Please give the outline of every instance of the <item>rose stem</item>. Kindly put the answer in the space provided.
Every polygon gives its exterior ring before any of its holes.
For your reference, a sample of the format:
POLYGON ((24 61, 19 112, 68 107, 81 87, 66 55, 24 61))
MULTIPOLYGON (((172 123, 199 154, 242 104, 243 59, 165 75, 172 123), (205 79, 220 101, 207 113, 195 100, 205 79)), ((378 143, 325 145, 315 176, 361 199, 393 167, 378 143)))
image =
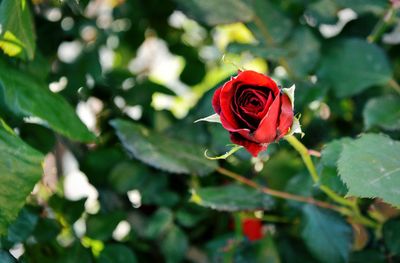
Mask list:
POLYGON ((301 156, 305 165, 309 172, 311 176, 314 183, 318 185, 320 190, 324 192, 326 195, 339 204, 347 206, 352 208, 355 218, 362 223, 369 226, 376 226, 376 223, 367 218, 362 216, 355 200, 354 202, 343 197, 339 195, 327 186, 320 184, 320 179, 315 167, 308 150, 295 136, 292 135, 284 137, 289 143, 301 156))
POLYGON ((262 186, 257 183, 238 174, 224 168, 218 166, 217 170, 219 173, 229 177, 239 182, 261 191, 266 194, 276 197, 301 202, 308 203, 324 208, 333 210, 342 213, 347 214, 348 212, 346 208, 341 207, 328 203, 314 199, 310 197, 306 197, 295 195, 285 192, 283 192, 262 186))
POLYGON ((312 204, 320 207, 328 209, 333 210, 342 214, 342 215, 349 216, 354 215, 353 219, 357 222, 370 227, 377 227, 377 224, 371 220, 362 216, 359 211, 357 206, 356 211, 351 211, 347 208, 338 206, 325 202, 317 200, 311 197, 305 197, 292 194, 268 188, 260 185, 255 182, 244 177, 236 173, 221 167, 218 167, 216 170, 220 173, 237 181, 244 184, 261 191, 266 194, 276 197, 289 200, 312 204))
MULTIPOLYGON (((306 148, 295 136, 291 135, 290 136, 286 136, 285 138, 289 143, 301 156, 305 165, 309 172, 312 178, 312 179, 315 184, 319 184, 320 179, 307 148, 306 148)), ((319 188, 325 193, 333 200, 338 203, 344 205, 351 207, 354 207, 354 203, 351 201, 346 199, 332 191, 331 189, 323 185, 319 185, 319 188)))

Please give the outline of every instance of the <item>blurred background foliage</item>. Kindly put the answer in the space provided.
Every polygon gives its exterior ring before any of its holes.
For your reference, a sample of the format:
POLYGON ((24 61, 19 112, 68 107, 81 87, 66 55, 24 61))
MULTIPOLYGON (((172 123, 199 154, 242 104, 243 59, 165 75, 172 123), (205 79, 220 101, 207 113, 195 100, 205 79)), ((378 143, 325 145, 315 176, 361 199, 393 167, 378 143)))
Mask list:
POLYGON ((0 0, 0 113, 0 262, 120 263, 133 262, 398 262, 400 258, 400 212, 391 205, 400 205, 399 189, 400 145, 396 140, 400 138, 399 55, 400 31, 399 2, 383 0, 66 0, 0 0), (305 146, 322 152, 322 158, 316 158, 322 183, 341 194, 382 199, 359 199, 362 212, 377 222, 378 228, 370 228, 332 212, 310 205, 273 198, 241 185, 234 184, 215 171, 219 165, 274 189, 327 201, 327 197, 313 184, 298 155, 284 142, 270 146, 267 152, 255 159, 243 150, 223 161, 210 161, 202 157, 205 149, 216 155, 228 151, 229 135, 220 125, 192 122, 213 113, 211 102, 213 90, 236 73, 238 69, 252 69, 270 75, 284 88, 296 83, 295 111, 301 114, 305 146), (262 219, 262 238, 254 242, 242 233, 242 220, 255 217, 262 219), (362 185, 377 179, 381 172, 388 181, 381 185, 362 185), (386 178, 384 169, 390 169, 397 177, 386 178), (355 140, 356 136, 363 132, 376 133, 355 140), (338 178, 338 158, 340 175, 347 185, 338 178), (369 156, 380 165, 377 169, 369 156))

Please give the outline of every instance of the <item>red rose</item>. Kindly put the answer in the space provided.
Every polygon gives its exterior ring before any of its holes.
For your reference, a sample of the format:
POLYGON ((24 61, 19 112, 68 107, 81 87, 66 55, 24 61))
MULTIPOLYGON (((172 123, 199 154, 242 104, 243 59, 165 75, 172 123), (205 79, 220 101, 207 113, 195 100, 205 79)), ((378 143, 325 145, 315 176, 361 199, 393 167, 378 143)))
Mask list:
POLYGON ((294 117, 292 100, 287 93, 281 91, 273 80, 267 76, 250 70, 245 71, 239 71, 238 75, 227 82, 215 91, 212 102, 214 110, 219 116, 223 127, 230 132, 230 138, 233 143, 243 146, 254 156, 257 156, 259 152, 267 149, 267 145, 280 139, 288 133, 292 125, 294 117))
POLYGON ((242 224, 243 234, 251 241, 255 241, 263 238, 262 228, 262 224, 261 220, 253 218, 243 219, 242 224))

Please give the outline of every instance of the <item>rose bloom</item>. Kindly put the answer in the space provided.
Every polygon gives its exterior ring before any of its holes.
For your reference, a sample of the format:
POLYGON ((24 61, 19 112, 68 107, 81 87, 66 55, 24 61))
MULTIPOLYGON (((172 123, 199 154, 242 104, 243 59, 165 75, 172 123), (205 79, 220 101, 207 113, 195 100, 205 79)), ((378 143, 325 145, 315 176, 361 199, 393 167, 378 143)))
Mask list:
POLYGON ((273 142, 277 141, 289 133, 294 117, 293 107, 291 99, 287 93, 281 91, 275 82, 269 77, 251 70, 245 71, 239 71, 238 75, 227 82, 216 90, 213 97, 212 104, 215 111, 219 116, 223 126, 230 134, 231 141, 246 148, 253 156, 257 156, 260 151, 266 150, 268 145, 273 142))

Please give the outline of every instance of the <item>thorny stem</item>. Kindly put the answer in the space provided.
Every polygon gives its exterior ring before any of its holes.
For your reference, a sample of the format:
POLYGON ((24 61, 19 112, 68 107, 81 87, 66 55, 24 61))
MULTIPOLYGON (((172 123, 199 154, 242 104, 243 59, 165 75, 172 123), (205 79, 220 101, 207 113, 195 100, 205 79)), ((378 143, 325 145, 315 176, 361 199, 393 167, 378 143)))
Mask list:
POLYGON ((305 197, 292 194, 272 189, 262 186, 255 182, 240 175, 236 173, 221 167, 218 167, 217 170, 219 173, 229 177, 239 182, 259 190, 264 193, 272 196, 284 199, 313 204, 320 207, 333 210, 343 214, 348 214, 347 208, 341 207, 328 203, 314 199, 310 197, 305 197))

